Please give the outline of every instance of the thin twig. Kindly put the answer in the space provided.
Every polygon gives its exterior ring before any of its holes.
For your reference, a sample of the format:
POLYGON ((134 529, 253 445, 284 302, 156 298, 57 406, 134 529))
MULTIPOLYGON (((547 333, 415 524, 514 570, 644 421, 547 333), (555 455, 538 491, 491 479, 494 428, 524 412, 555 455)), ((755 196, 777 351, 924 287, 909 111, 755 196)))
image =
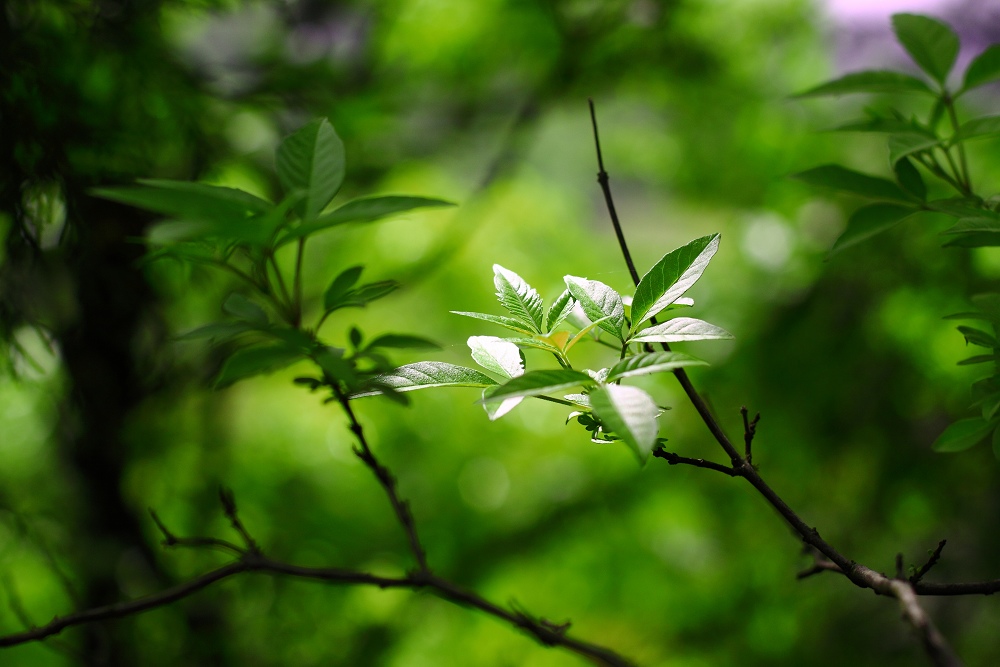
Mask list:
POLYGON ((940 558, 943 550, 948 540, 942 539, 934 550, 930 554, 928 561, 915 572, 909 579, 911 584, 916 584, 920 582, 923 577, 936 565, 940 558))
POLYGON ((671 465, 687 465, 716 471, 732 477, 739 476, 739 474, 734 468, 713 462, 698 458, 691 458, 680 456, 674 453, 660 449, 653 452, 654 457, 665 459, 671 465))
POLYGON ((747 463, 752 465, 752 443, 756 433, 756 428, 760 418, 760 412, 757 413, 751 421, 748 417, 748 411, 746 406, 742 406, 740 410, 744 426, 745 456, 747 463))

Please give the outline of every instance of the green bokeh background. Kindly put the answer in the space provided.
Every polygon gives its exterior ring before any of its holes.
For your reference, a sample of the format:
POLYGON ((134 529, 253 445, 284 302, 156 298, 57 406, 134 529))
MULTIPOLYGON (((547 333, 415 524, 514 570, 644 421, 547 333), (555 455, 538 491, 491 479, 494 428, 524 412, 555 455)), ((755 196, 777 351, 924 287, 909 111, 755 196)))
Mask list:
MULTIPOLYGON (((149 506, 178 534, 229 535, 215 496, 220 483, 233 488, 245 522, 268 554, 283 560, 398 574, 412 566, 402 533, 371 473, 354 458, 343 413, 291 383, 296 368, 215 392, 208 387, 226 352, 173 341, 173 335, 214 319, 231 285, 224 276, 168 262, 139 265, 144 214, 87 197, 88 188, 146 177, 197 179, 276 196, 272 156, 278 139, 314 116, 329 116, 347 146, 348 177, 338 201, 365 194, 402 193, 449 198, 460 206, 329 231, 310 243, 305 287, 315 298, 340 269, 364 263, 366 279, 396 278, 404 288, 362 311, 340 311, 322 331, 336 345, 354 324, 367 334, 414 333, 439 341, 443 352, 394 356, 399 364, 425 358, 470 365, 466 337, 502 332, 448 310, 500 312, 493 296, 492 263, 515 270, 551 300, 569 273, 631 290, 598 189, 586 99, 594 98, 617 206, 641 273, 666 252, 698 236, 721 231, 722 249, 691 294, 696 316, 728 328, 737 340, 684 346, 713 365, 691 373, 731 435, 741 436, 740 405, 762 413, 754 460, 777 491, 847 556, 888 572, 898 551, 917 565, 942 537, 950 541, 934 580, 967 580, 997 577, 1000 468, 985 444, 958 455, 934 454, 929 444, 965 408, 976 369, 955 364, 969 354, 946 314, 966 309, 967 295, 997 287, 1000 250, 942 250, 933 221, 900 228, 827 261, 828 250, 858 202, 809 189, 786 175, 832 160, 872 173, 889 173, 883 138, 818 132, 873 106, 921 109, 906 99, 791 100, 789 96, 838 73, 834 46, 851 27, 833 23, 813 3, 794 1, 387 0, 380 2, 280 2, 9 0, 0 21, 3 257, 0 261, 0 326, 9 340, 11 367, 0 379, 0 633, 68 611, 149 593, 226 562, 214 552, 160 549, 149 506), (40 247, 26 243, 21 224, 39 233, 40 247)), ((830 575, 795 581, 810 560, 777 515, 746 484, 710 472, 653 461, 641 470, 625 447, 593 445, 560 406, 530 401, 499 422, 488 422, 472 389, 415 393, 407 408, 379 398, 356 403, 378 456, 397 474, 436 572, 497 602, 528 610, 649 666, 920 664, 919 644, 895 607, 830 575)), ((176 605, 0 653, 0 665, 201 665, 570 666, 582 662, 482 615, 422 593, 343 587, 249 575, 217 585, 176 605)), ((930 599, 926 605, 969 664, 1000 664, 996 600, 930 599)), ((642 383, 668 406, 661 432, 680 455, 719 458, 717 448, 671 376, 642 383)), ((995 141, 972 146, 973 177, 989 195, 1000 174, 995 141)), ((994 111, 996 89, 966 99, 967 118, 994 111)), ((955 11, 955 27, 983 41, 971 14, 955 11)), ((609 363, 597 346, 580 352, 595 368, 609 363)), ((878 68, 901 65, 890 48, 878 68)))

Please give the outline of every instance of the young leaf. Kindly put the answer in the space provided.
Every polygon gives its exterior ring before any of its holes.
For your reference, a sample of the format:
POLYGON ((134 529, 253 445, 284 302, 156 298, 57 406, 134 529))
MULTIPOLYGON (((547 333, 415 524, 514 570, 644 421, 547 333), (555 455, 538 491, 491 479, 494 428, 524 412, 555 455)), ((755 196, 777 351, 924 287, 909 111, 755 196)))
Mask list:
POLYGON ((898 161, 910 155, 929 150, 939 145, 941 141, 935 137, 928 137, 924 135, 916 134, 900 134, 890 136, 888 141, 890 164, 894 166, 898 161))
POLYGON ((988 116, 970 120, 963 123, 955 134, 952 140, 956 142, 974 138, 993 136, 1000 134, 1000 116, 988 116))
POLYGON ((363 266, 355 266, 342 271, 331 283, 324 294, 324 309, 329 310, 343 299, 348 292, 357 282, 363 270, 363 266))
POLYGON ((932 446, 933 450, 939 452, 956 452, 965 450, 977 444, 986 437, 986 436, 995 425, 980 418, 969 418, 960 420, 948 426, 945 430, 935 441, 932 446))
POLYGON ((509 380, 500 386, 488 397, 484 397, 484 401, 493 402, 508 398, 534 396, 557 392, 569 388, 579 386, 591 386, 595 384, 593 379, 585 373, 569 369, 531 371, 509 380))
POLYGON ((909 158, 902 157, 894 163, 894 170, 896 174, 897 180, 904 190, 915 196, 923 202, 926 198, 926 186, 919 172, 909 158))
POLYGON ((631 356, 619 362, 611 368, 605 381, 611 382, 628 377, 664 372, 668 372, 681 368, 692 366, 708 366, 707 362, 685 354, 674 352, 655 352, 631 356))
POLYGON ((420 208, 455 206, 454 203, 439 199, 410 196, 378 196, 353 200, 334 210, 290 230, 277 242, 276 247, 280 247, 289 242, 335 226, 357 222, 371 222, 400 213, 420 208))
POLYGON ((232 293, 227 298, 223 304, 222 308, 224 312, 245 321, 257 324, 266 325, 269 320, 264 310, 257 304, 238 293, 232 293))
POLYGON ((517 274, 497 264, 493 264, 494 282, 497 291, 496 295, 501 304, 519 321, 529 327, 533 333, 542 333, 544 324, 542 300, 538 293, 517 274))
POLYGON ((629 339, 628 343, 639 342, 676 342, 717 339, 732 339, 733 335, 719 327, 697 319, 685 317, 678 317, 640 331, 629 339))
POLYGON ((378 348, 413 349, 439 350, 442 348, 438 344, 425 338, 411 335, 399 334, 383 334, 369 341, 365 348, 367 350, 378 348))
POLYGON ((520 347, 524 347, 538 349, 549 352, 561 357, 563 354, 563 349, 547 337, 539 335, 528 337, 518 337, 503 339, 505 341, 520 347))
MULTIPOLYGON (((398 392, 403 392, 436 387, 487 387, 497 385, 495 380, 476 370, 443 362, 424 361, 405 365, 375 377, 370 382, 387 386, 398 392)), ((381 394, 379 390, 366 388, 349 396, 355 398, 381 394)))
POLYGON ((574 307, 575 301, 568 289, 560 294, 552 304, 549 309, 546 316, 545 331, 550 332, 570 315, 574 307))
POLYGON ((918 92, 933 94, 933 92, 925 82, 915 77, 895 71, 870 70, 851 73, 808 90, 795 96, 799 98, 856 93, 895 93, 918 92))
POLYGON ((620 295, 613 289, 601 282, 567 275, 564 280, 570 293, 579 303, 587 317, 593 322, 600 321, 598 326, 620 340, 624 341, 622 330, 625 321, 624 314, 624 306, 620 295))
POLYGON ((966 70, 961 92, 992 82, 1000 78, 1000 44, 992 44, 973 59, 966 70))
POLYGON ((636 330, 648 319, 654 316, 684 294, 701 276, 719 247, 720 235, 716 234, 697 239, 663 256, 638 283, 632 303, 632 332, 636 330))
POLYGON ((226 360, 215 382, 217 388, 227 386, 239 380, 263 373, 269 373, 288 366, 304 357, 299 350, 290 349, 283 345, 247 348, 237 351, 226 360))
POLYGON ((306 193, 304 201, 297 207, 300 217, 307 221, 315 219, 334 197, 342 184, 345 173, 345 157, 343 143, 328 120, 324 118, 312 121, 282 141, 277 150, 276 165, 279 181, 287 194, 300 189, 306 193))
POLYGON ((590 393, 590 401, 594 413, 606 428, 614 433, 628 445, 642 463, 646 462, 655 444, 658 431, 657 418, 659 411, 653 399, 645 392, 635 387, 611 384, 602 386, 590 393))
POLYGON ((589 323, 578 332, 566 341, 563 347, 564 354, 567 354, 578 342, 582 340, 597 327, 611 318, 605 317, 589 323))
POLYGON ((470 348, 473 359, 481 366, 487 370, 509 378, 516 377, 524 373, 524 365, 520 350, 514 343, 493 336, 473 336, 468 339, 467 343, 470 348))
POLYGON ((959 38, 949 26, 930 17, 905 13, 892 15, 892 24, 898 40, 921 69, 943 85, 956 59, 959 49, 959 38))
POLYGON ((524 400, 523 397, 508 398, 498 403, 488 399, 499 389, 498 385, 484 388, 482 396, 482 405, 487 414, 490 421, 494 421, 506 415, 524 400))
POLYGON ((493 323, 519 333, 530 334, 534 333, 524 324, 510 317, 481 313, 458 311, 449 311, 452 313, 493 323))
POLYGON ((795 174, 791 176, 812 185, 851 193, 874 199, 909 203, 913 198, 909 196, 893 182, 886 179, 875 177, 848 169, 834 164, 827 164, 795 174))
POLYGON ((325 307, 327 311, 348 307, 363 307, 373 301, 384 297, 399 288, 400 284, 392 280, 387 280, 364 284, 355 289, 350 290, 333 301, 325 301, 325 307))
POLYGON ((872 204, 858 209, 849 218, 846 229, 837 240, 830 252, 831 255, 857 244, 893 227, 908 217, 918 212, 916 209, 890 204, 872 204))

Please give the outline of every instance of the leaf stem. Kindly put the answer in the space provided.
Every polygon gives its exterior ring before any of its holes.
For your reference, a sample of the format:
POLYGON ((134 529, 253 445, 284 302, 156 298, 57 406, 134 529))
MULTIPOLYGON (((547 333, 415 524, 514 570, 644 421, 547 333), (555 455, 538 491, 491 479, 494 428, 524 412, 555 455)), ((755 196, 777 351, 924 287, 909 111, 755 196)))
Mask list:
POLYGON ((302 268, 305 242, 305 238, 303 237, 298 239, 297 246, 295 267, 293 281, 294 298, 293 309, 293 324, 296 328, 301 324, 302 312, 303 307, 302 300, 302 268))
MULTIPOLYGON (((971 195, 972 189, 966 154, 963 143, 960 140, 957 144, 963 177, 963 181, 968 194, 971 195)), ((946 93, 943 99, 955 134, 959 133, 960 125, 958 119, 953 99, 950 94, 946 93)))

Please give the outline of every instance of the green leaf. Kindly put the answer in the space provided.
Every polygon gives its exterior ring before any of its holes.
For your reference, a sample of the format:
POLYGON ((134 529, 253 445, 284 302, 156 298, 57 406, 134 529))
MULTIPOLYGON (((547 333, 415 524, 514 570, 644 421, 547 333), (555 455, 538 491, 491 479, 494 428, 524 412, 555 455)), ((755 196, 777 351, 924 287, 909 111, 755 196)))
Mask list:
POLYGON ((349 290, 337 299, 332 301, 325 299, 325 307, 327 311, 348 307, 363 307, 371 302, 384 297, 393 292, 401 286, 394 280, 387 280, 364 284, 357 288, 349 290))
POLYGON ((524 324, 510 317, 481 313, 458 311, 450 311, 451 313, 481 320, 493 323, 514 331, 525 334, 530 334, 534 333, 524 324))
POLYGON ((981 330, 966 326, 960 326, 956 328, 964 336, 966 343, 994 349, 1000 348, 1000 344, 995 337, 988 333, 981 330))
POLYGON ((992 450, 994 455, 997 460, 1000 460, 1000 428, 997 428, 994 432, 992 438, 992 450))
POLYGON ((482 396, 482 405, 487 414, 490 421, 494 421, 506 415, 525 399, 522 397, 508 398, 498 403, 494 401, 489 400, 492 396, 499 388, 499 386, 493 386, 484 388, 482 396))
POLYGON ((971 200, 963 198, 949 198, 945 199, 934 200, 927 203, 927 207, 932 210, 938 212, 957 218, 978 217, 996 217, 1000 220, 1000 214, 990 211, 979 206, 971 200))
POLYGON ((946 235, 971 233, 982 234, 994 234, 1000 232, 1000 221, 994 218, 982 217, 969 217, 959 219, 955 225, 941 233, 946 235))
POLYGON ((353 266, 341 272, 331 283, 324 294, 324 307, 327 311, 336 306, 356 283, 359 279, 364 267, 360 266, 353 266))
POLYGON ((843 132, 847 131, 898 134, 920 134, 930 137, 936 136, 931 131, 912 120, 906 120, 894 117, 890 118, 877 116, 853 121, 834 127, 830 131, 843 132))
POLYGON ((674 352, 654 352, 631 356, 619 362, 611 368, 607 378, 607 382, 613 382, 620 379, 634 376, 673 371, 677 369, 692 366, 708 366, 707 362, 685 354, 674 352))
POLYGON ((600 327, 602 323, 609 320, 609 317, 604 317, 588 324, 570 338, 567 341, 563 349, 564 354, 566 354, 579 342, 587 337, 595 328, 600 327))
POLYGON ((383 334, 372 339, 365 347, 366 350, 378 348, 409 349, 417 349, 440 350, 441 346, 434 342, 425 338, 417 336, 402 334, 383 334))
POLYGON ((344 349, 325 346, 313 353, 312 357, 324 372, 328 376, 333 379, 340 380, 351 386, 356 382, 357 378, 354 366, 351 361, 344 358, 344 349))
POLYGON ((596 382, 586 373, 569 369, 552 369, 527 372, 504 383, 488 397, 483 398, 487 401, 493 402, 509 398, 535 396, 562 391, 568 388, 580 386, 593 386, 596 382))
POLYGON ((422 197, 390 195, 362 198, 350 201, 340 207, 313 220, 302 224, 292 229, 277 242, 276 247, 280 247, 289 242, 335 226, 358 222, 371 222, 419 208, 442 207, 454 206, 454 203, 439 199, 422 197))
POLYGON ((224 302, 222 308, 224 312, 245 321, 257 324, 266 325, 269 321, 268 317, 264 310, 257 304, 238 293, 231 293, 224 302))
POLYGON ((915 77, 900 72, 879 70, 868 70, 848 74, 808 90, 795 96, 799 98, 856 93, 895 93, 918 92, 934 94, 925 82, 915 77))
POLYGON ((827 164, 798 173, 791 176, 812 185, 842 191, 870 198, 908 203, 914 199, 909 196, 893 182, 886 179, 871 176, 833 164, 827 164))
POLYGON ((562 355, 563 351, 559 346, 555 344, 547 337, 539 335, 535 335, 530 337, 518 337, 501 339, 521 347, 538 349, 558 355, 562 355))
POLYGON ((927 191, 926 186, 921 175, 908 157, 902 157, 894 163, 894 170, 898 181, 904 190, 913 195, 922 201, 926 200, 927 191))
POLYGON ((304 357, 301 351, 289 348, 284 345, 248 348, 237 351, 226 360, 215 382, 217 388, 227 386, 237 381, 260 374, 272 372, 288 366, 304 357))
POLYGON ((962 236, 958 236, 943 244, 942 247, 960 247, 967 248, 990 247, 996 247, 1000 246, 1000 237, 993 233, 977 233, 962 236))
POLYGON ((245 322, 228 322, 224 323, 213 323, 202 326, 175 337, 177 341, 184 341, 205 338, 213 340, 226 339, 230 339, 245 333, 258 330, 258 328, 245 322))
POLYGON ((961 366, 966 365, 974 365, 978 364, 998 361, 998 357, 994 355, 978 355, 957 362, 957 365, 961 366))
POLYGON ((1000 116, 988 116, 971 120, 962 124, 952 139, 953 142, 961 141, 969 139, 1000 135, 1000 116))
POLYGON ((345 156, 343 143, 328 120, 324 118, 312 121, 282 141, 277 150, 276 165, 279 180, 286 194, 300 189, 306 193, 304 201, 297 207, 300 217, 308 221, 315 219, 334 197, 342 184, 345 173, 345 156))
POLYGON ((641 463, 645 463, 655 444, 658 431, 657 417, 660 412, 653 399, 645 392, 635 387, 611 384, 601 386, 590 394, 591 405, 594 413, 606 428, 623 440, 633 451, 641 463))
POLYGON ((468 339, 467 343, 470 348, 473 359, 481 366, 487 370, 508 378, 518 377, 524 373, 524 363, 519 348, 513 343, 494 336, 473 336, 468 339))
POLYGON ((713 234, 695 240, 664 255, 641 279, 636 289, 632 302, 632 332, 636 330, 648 319, 653 317, 680 297, 700 278, 718 249, 721 236, 713 234))
POLYGON ((846 229, 842 235, 838 238, 830 252, 831 255, 857 244, 893 227, 918 211, 912 208, 889 204, 873 204, 858 209, 849 218, 846 229))
POLYGON ((542 300, 536 291, 517 274, 497 264, 493 264, 494 282, 497 291, 496 295, 501 304, 519 321, 530 328, 533 333, 543 333, 544 320, 542 300))
POLYGON ((622 331, 625 322, 624 311, 624 306, 620 295, 610 287, 598 281, 593 281, 578 277, 566 275, 564 279, 568 290, 579 303, 587 317, 592 321, 603 320, 598 326, 609 333, 624 342, 622 331))
POLYGON ((892 24, 898 40, 920 68, 941 84, 945 83, 948 75, 955 62, 959 49, 959 38, 948 25, 926 16, 901 13, 892 16, 892 24))
POLYGON ((550 332, 570 315, 576 303, 568 289, 562 292, 551 305, 547 313, 545 327, 546 332, 550 332))
POLYGON ((733 335, 721 328, 701 320, 685 317, 678 317, 665 322, 642 330, 630 338, 629 342, 678 342, 704 340, 732 339, 733 335))
POLYGON ((937 138, 919 134, 902 134, 890 136, 888 142, 890 164, 894 166, 898 161, 910 155, 933 149, 942 143, 937 138))
POLYGON ((977 444, 986 437, 994 425, 979 418, 969 418, 960 420, 948 426, 945 430, 935 441, 932 446, 933 450, 939 452, 957 452, 965 450, 977 444))
MULTIPOLYGON (((436 387, 486 387, 498 385, 495 380, 477 370, 442 362, 426 361, 404 365, 387 373, 381 374, 372 379, 371 383, 384 385, 398 392, 403 392, 436 387)), ((353 394, 349 398, 356 398, 381 394, 380 390, 367 388, 353 394)))
POLYGON ((982 407, 982 416, 984 420, 989 421, 1000 411, 1000 393, 995 393, 983 398, 982 407))
POLYGON ((1000 44, 992 44, 972 60, 965 72, 962 92, 1000 79, 1000 44))

